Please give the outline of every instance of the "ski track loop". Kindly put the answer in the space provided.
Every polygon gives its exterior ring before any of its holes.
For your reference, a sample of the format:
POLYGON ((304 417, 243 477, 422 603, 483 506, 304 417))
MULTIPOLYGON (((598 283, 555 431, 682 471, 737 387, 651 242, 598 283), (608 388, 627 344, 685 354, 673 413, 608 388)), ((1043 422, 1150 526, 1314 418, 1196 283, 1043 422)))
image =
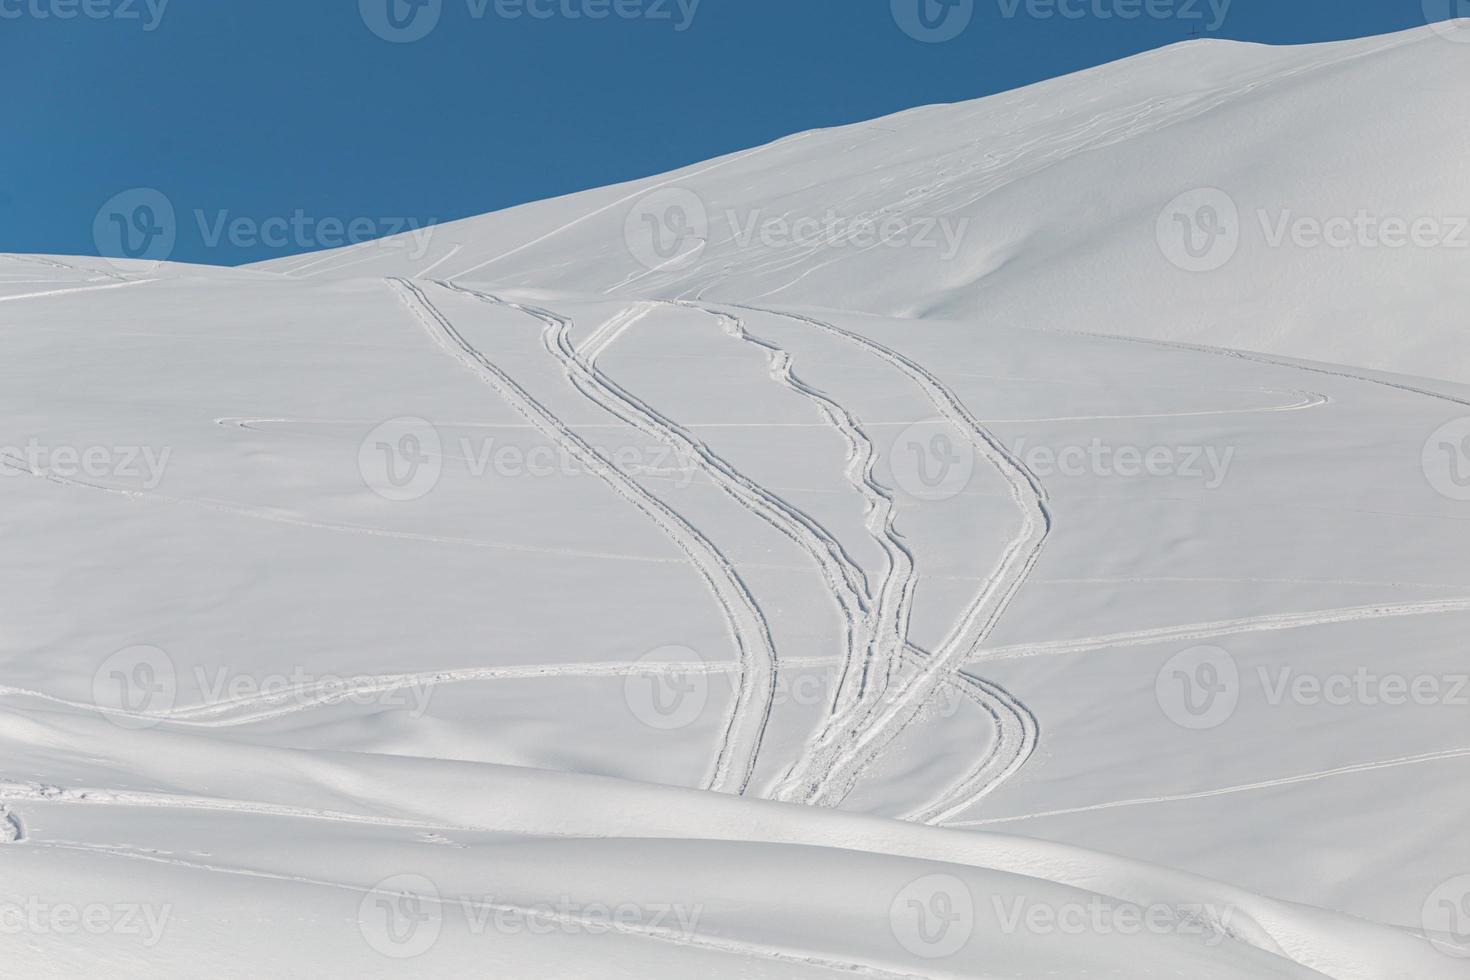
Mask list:
MULTIPOLYGON (((682 550, 711 591, 725 616, 743 668, 707 784, 710 789, 741 794, 747 789, 764 736, 773 703, 777 656, 768 626, 756 600, 729 560, 697 529, 586 442, 465 339, 416 284, 397 278, 388 280, 422 326, 439 345, 499 393, 501 397, 551 441, 558 444, 662 530, 682 550)), ((552 334, 564 328, 561 320, 512 304, 507 304, 545 324, 545 343, 552 345, 552 334)))
POLYGON ((879 753, 909 725, 949 677, 987 637, 1037 563, 1052 526, 1046 493, 1039 481, 968 410, 958 396, 929 371, 890 348, 861 335, 800 314, 740 306, 754 312, 784 317, 849 341, 898 369, 922 389, 941 415, 966 434, 978 453, 1004 477, 1022 518, 1021 527, 967 611, 925 666, 903 681, 898 697, 884 698, 885 704, 865 711, 861 705, 835 719, 817 751, 793 767, 779 785, 778 797, 789 801, 836 805, 843 800, 879 753))

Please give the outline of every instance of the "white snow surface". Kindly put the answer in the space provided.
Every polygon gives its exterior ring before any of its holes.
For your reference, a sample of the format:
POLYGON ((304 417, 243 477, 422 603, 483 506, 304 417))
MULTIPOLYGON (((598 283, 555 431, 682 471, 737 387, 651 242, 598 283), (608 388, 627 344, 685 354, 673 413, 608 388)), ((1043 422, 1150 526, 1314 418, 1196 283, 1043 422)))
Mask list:
POLYGON ((421 255, 400 240, 239 269, 12 254, 0 264, 0 528, 0 953, 14 977, 1015 978, 1461 978, 1470 959, 1470 750, 1463 641, 1470 610, 1470 436, 1463 251, 1267 248, 1246 227, 1234 258, 1211 273, 1171 265, 1155 229, 1168 201, 1193 187, 1225 188, 1240 208, 1449 216, 1465 210, 1464 47, 1440 30, 1298 49, 1195 42, 990 99, 811 134, 669 175, 442 226, 421 255), (722 215, 821 212, 966 219, 960 251, 738 243, 722 215), (670 269, 639 264, 648 193, 707 209, 708 229, 670 269), (1392 680, 1435 685, 1435 697, 1391 697, 1392 680))

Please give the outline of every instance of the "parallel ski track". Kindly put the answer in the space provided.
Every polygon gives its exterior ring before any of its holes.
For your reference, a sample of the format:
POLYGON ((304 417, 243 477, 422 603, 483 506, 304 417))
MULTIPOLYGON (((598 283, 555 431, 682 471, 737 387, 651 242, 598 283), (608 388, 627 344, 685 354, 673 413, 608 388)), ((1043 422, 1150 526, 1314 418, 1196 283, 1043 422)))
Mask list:
MULTIPOLYGON (((752 592, 727 557, 696 528, 585 441, 463 337, 448 318, 434 306, 419 286, 402 278, 389 280, 435 341, 493 388, 519 413, 658 526, 686 555, 720 606, 731 632, 742 670, 707 784, 710 789, 740 794, 748 788, 772 709, 777 655, 769 626, 752 592)), ((548 347, 564 325, 560 319, 528 307, 511 306, 543 323, 548 347)))
POLYGON ((973 415, 958 396, 929 371, 903 355, 867 337, 808 316, 739 305, 753 312, 784 317, 846 340, 898 369, 918 386, 944 418, 965 434, 978 453, 1001 474, 1022 517, 1021 526, 966 613, 923 667, 903 679, 898 694, 871 708, 860 704, 836 717, 814 752, 797 762, 778 785, 776 797, 793 802, 838 805, 847 795, 878 754, 912 722, 949 676, 957 673, 967 658, 983 643, 1037 563, 1052 526, 1046 492, 1038 479, 973 415))

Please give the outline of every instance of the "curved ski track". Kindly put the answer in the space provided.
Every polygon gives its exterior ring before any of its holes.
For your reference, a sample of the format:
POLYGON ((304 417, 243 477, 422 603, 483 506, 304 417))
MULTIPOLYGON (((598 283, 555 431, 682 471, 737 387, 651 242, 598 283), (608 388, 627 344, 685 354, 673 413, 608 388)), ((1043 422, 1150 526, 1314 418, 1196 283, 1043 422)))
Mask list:
MULTIPOLYGON (((748 786, 772 708, 777 656, 767 623, 752 593, 728 559, 696 528, 598 452, 465 339, 416 284, 402 279, 389 280, 431 336, 458 360, 497 390, 502 398, 550 440, 559 445, 657 525, 682 550, 709 587, 726 617, 743 668, 707 786, 713 790, 743 793, 748 786)), ((524 307, 515 307, 545 324, 548 346, 561 323, 524 307)))

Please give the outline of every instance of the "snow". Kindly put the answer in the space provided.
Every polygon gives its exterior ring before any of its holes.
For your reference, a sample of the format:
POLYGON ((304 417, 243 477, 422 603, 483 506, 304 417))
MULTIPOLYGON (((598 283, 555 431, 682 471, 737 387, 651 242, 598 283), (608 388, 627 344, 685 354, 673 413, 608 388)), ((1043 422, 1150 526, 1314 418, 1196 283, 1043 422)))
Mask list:
POLYGON ((1227 188, 1236 207, 1453 215, 1466 140, 1447 109, 1466 78, 1442 29, 1303 49, 1195 42, 1006 95, 798 137, 671 175, 442 226, 418 259, 387 242, 239 270, 55 256, 6 256, 0 281, 4 627, 0 632, 0 939, 16 976, 1008 977, 1464 977, 1470 884, 1470 752, 1463 638, 1470 608, 1463 420, 1470 412, 1454 250, 1263 248, 1243 221, 1238 251, 1219 269, 1192 272, 1168 262, 1168 203, 1191 188, 1227 188), (823 212, 964 220, 956 251, 739 243, 722 217, 823 212), (694 239, 643 238, 644 218, 702 220, 694 239))

